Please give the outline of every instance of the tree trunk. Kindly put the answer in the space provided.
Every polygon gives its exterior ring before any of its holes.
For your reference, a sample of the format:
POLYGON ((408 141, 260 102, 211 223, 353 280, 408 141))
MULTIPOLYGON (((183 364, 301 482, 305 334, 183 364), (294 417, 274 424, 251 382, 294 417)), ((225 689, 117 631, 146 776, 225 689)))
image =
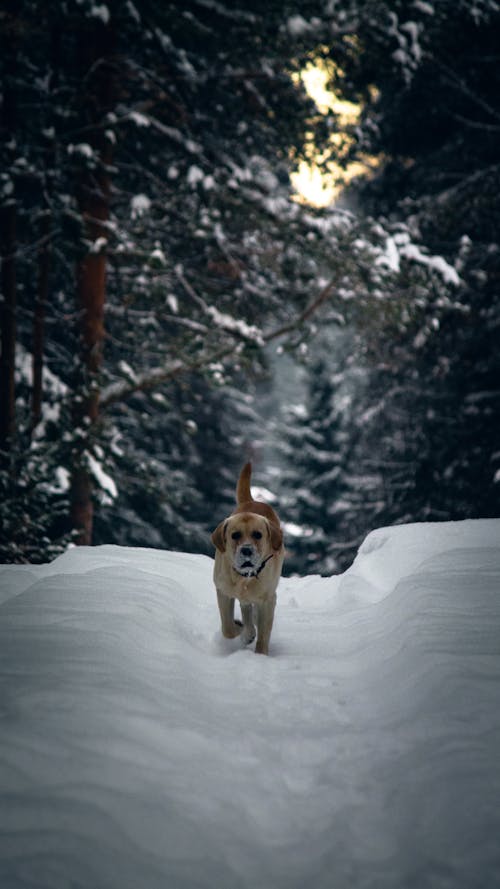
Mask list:
MULTIPOLYGON (((83 375, 83 386, 74 402, 73 417, 75 428, 81 431, 80 437, 83 445, 73 468, 71 499, 71 512, 72 526, 79 531, 76 543, 80 545, 90 545, 92 541, 92 531, 94 510, 93 497, 93 480, 89 469, 87 453, 92 433, 99 418, 99 374, 102 364, 105 329, 104 324, 104 314, 106 291, 106 252, 101 248, 98 253, 88 253, 77 265, 76 278, 77 303, 80 316, 81 356, 83 375)), ((106 176, 101 175, 99 193, 94 195, 91 207, 82 203, 81 208, 85 222, 86 236, 95 244, 98 238, 105 236, 105 230, 98 220, 106 221, 108 217, 109 183, 106 176)))
MULTIPOLYGON (((13 439, 16 427, 15 396, 16 309, 17 293, 16 270, 17 228, 17 208, 14 192, 6 198, 0 209, 0 255, 1 259, 0 280, 0 328, 1 334, 0 351, 0 452, 3 452, 0 464, 12 474, 13 468, 13 439)), ((12 142, 16 132, 17 114, 17 90, 16 86, 17 66, 17 52, 15 40, 9 40, 2 52, 2 99, 0 111, 0 137, 5 147, 7 141, 12 142)))
POLYGON ((71 526, 78 531, 77 544, 91 545, 94 511, 93 493, 94 483, 90 469, 88 457, 99 416, 99 379, 102 363, 105 331, 104 320, 106 293, 106 247, 108 232, 106 224, 109 218, 110 181, 109 170, 112 154, 111 143, 102 135, 102 120, 112 106, 114 87, 114 71, 109 60, 112 40, 109 27, 95 22, 88 35, 82 35, 82 63, 83 116, 95 126, 90 139, 95 161, 94 168, 83 170, 79 181, 78 200, 87 252, 76 264, 76 296, 80 330, 80 360, 81 382, 74 400, 73 416, 78 442, 73 461, 71 492, 71 526))
POLYGON ((45 315, 48 296, 50 257, 50 212, 45 212, 42 217, 40 226, 41 240, 38 252, 38 284, 34 310, 32 360, 32 428, 34 428, 41 419, 42 411, 43 383, 43 363, 45 324, 45 315))
POLYGON ((7 463, 11 463, 8 457, 15 431, 15 357, 16 335, 16 269, 15 262, 16 240, 16 204, 12 202, 0 208, 1 254, 1 288, 2 298, 0 302, 1 347, 0 362, 0 451, 5 452, 7 463))

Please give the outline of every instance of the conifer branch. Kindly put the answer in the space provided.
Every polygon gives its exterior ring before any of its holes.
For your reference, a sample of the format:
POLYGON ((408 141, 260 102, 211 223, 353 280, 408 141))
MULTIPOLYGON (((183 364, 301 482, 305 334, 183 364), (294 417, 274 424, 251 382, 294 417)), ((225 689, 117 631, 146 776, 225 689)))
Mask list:
MULTIPOLYGON (((195 360, 186 360, 178 359, 170 362, 166 365, 155 368, 138 375, 133 379, 125 380, 113 383, 102 390, 100 400, 100 408, 104 409, 138 392, 149 391, 164 383, 177 378, 185 374, 194 373, 218 363, 242 349, 242 338, 237 331, 226 331, 237 339, 222 348, 216 349, 211 353, 206 353, 195 360)), ((302 327, 305 322, 314 315, 330 296, 334 289, 336 282, 332 280, 319 293, 293 320, 262 335, 262 342, 266 344, 294 332, 302 327)), ((193 288, 189 284, 191 292, 195 295, 193 288)), ((255 344, 254 340, 247 341, 255 344)), ((196 298, 201 301, 201 297, 196 298)))

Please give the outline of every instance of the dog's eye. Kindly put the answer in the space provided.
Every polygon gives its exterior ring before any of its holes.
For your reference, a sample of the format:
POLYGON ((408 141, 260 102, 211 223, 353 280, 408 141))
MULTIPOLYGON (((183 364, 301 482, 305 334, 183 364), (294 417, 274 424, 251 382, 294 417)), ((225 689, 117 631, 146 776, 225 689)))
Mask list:
POLYGON ((231 535, 232 539, 235 540, 239 540, 242 536, 242 532, 238 531, 234 531, 231 535))
POLYGON ((252 532, 252 538, 256 540, 260 540, 262 538, 262 534, 261 532, 257 530, 252 532))

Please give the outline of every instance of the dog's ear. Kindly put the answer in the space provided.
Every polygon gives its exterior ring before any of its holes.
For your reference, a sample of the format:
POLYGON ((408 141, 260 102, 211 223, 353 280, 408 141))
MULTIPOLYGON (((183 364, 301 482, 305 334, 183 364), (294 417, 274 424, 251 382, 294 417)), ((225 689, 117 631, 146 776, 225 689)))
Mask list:
POLYGON ((226 530, 227 520, 225 520, 219 524, 212 534, 211 537, 212 542, 219 551, 224 552, 226 545, 226 530))
POLYGON ((283 534, 281 528, 270 521, 268 524, 270 536, 271 544, 272 548, 276 551, 280 549, 283 544, 283 534))

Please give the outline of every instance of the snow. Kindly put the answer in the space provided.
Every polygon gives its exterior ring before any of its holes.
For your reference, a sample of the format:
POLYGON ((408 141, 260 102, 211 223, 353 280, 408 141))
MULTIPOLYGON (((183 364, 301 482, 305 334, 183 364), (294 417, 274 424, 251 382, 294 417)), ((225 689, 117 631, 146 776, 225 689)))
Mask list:
POLYGON ((108 7, 104 4, 99 5, 94 3, 91 7, 89 11, 89 16, 100 19, 104 25, 108 24, 110 19, 110 13, 108 7))
POLYGON ((69 154, 78 154, 89 159, 94 158, 94 152, 91 146, 87 143, 80 143, 76 144, 68 144, 67 150, 69 154))
POLYGON ((50 565, 0 566, 1 733, 0 884, 5 887, 131 889, 229 889, 261 886, 267 889, 427 889, 480 889, 500 885, 500 707, 500 519, 408 526, 378 529, 367 537, 351 569, 339 577, 282 578, 269 659, 221 637, 211 577, 213 561, 205 556, 111 546, 71 549, 50 565))
POLYGON ((136 219, 141 217, 151 209, 151 199, 146 195, 141 193, 133 196, 130 202, 131 212, 131 218, 136 219))
POLYGON ((426 15, 434 15, 435 13, 434 7, 429 3, 423 1, 425 0, 414 0, 413 4, 414 8, 426 15))
POLYGON ((104 237, 99 237, 90 245, 89 252, 92 254, 99 254, 105 251, 108 244, 108 240, 104 237))
POLYGON ((70 474, 66 468, 59 466, 54 470, 55 483, 49 486, 49 490, 53 493, 66 493, 70 488, 71 481, 70 474))
POLYGON ((127 116, 129 120, 130 120, 136 124, 136 126, 146 128, 150 126, 151 122, 150 118, 144 114, 140 112, 134 111, 130 111, 127 116))
POLYGON ((410 235, 406 232, 400 232, 393 237, 389 235, 386 239, 383 252, 376 258, 375 263, 384 266, 397 273, 400 269, 400 257, 428 267, 441 276, 445 283, 458 287, 462 282, 456 269, 446 261, 444 257, 437 255, 426 255, 417 244, 410 242, 410 235))
POLYGON ((167 266, 167 260, 165 254, 161 248, 157 247, 151 252, 151 260, 163 266, 167 266))
MULTIPOLYGON (((34 450, 47 439, 47 427, 49 423, 57 424, 60 419, 62 401, 68 393, 68 386, 44 364, 42 370, 42 379, 44 391, 47 397, 42 406, 42 417, 37 424, 32 433, 31 449, 34 450)), ((16 343, 16 353, 15 358, 17 379, 22 380, 27 386, 32 386, 33 374, 33 357, 20 343, 16 343)))
POLYGON ((392 58, 401 66, 404 79, 408 84, 411 80, 412 74, 417 68, 423 57, 423 53, 419 41, 423 29, 423 25, 414 21, 407 21, 400 24, 396 12, 389 12, 390 27, 388 33, 394 37, 399 45, 398 49, 392 53, 392 58))
POLYGON ((119 372, 126 376, 130 380, 135 382, 137 380, 137 376, 134 370, 129 363, 122 359, 118 363, 117 367, 118 367, 119 372))
POLYGON ((191 165, 187 173, 187 182, 191 187, 195 187, 198 183, 204 180, 205 176, 204 172, 199 167, 195 165, 191 165))
POLYGON ((401 255, 405 256, 408 260, 412 260, 433 269, 441 275, 445 283, 451 284, 455 286, 460 286, 461 280, 455 268, 448 263, 442 256, 427 256, 414 244, 409 244, 401 250, 401 255))
POLYGON ((311 537, 314 533, 312 529, 302 526, 300 526, 292 522, 286 522, 282 524, 285 532, 288 536, 295 537, 311 537))
POLYGON ((117 487, 114 481, 104 470, 101 464, 90 452, 86 451, 85 454, 89 470, 94 479, 97 483, 102 494, 107 498, 104 502, 109 503, 109 499, 114 500, 118 495, 117 487))
POLYGON ((166 297, 166 302, 170 309, 174 314, 178 314, 179 310, 179 302, 177 297, 174 293, 169 293, 166 297))
POLYGON ((137 23, 141 23, 141 17, 135 5, 130 1, 132 0, 127 0, 126 5, 125 3, 126 8, 130 15, 137 23))
POLYGON ((259 501, 263 501, 269 504, 275 503, 277 499, 275 495, 267 487, 254 485, 253 484, 252 489, 254 499, 259 501))
POLYGON ((4 174, 2 178, 1 191, 0 193, 3 199, 7 198, 14 193, 14 184, 12 180, 8 176, 8 174, 4 174))
POLYGON ((286 25, 288 33, 294 38, 299 38, 308 33, 311 29, 310 25, 299 13, 289 18, 286 25))
POLYGON ((400 255, 395 240, 390 236, 386 238, 385 247, 385 252, 376 258, 375 263, 378 265, 384 265, 397 274, 400 270, 400 255))
POLYGON ((207 313, 212 319, 217 327, 235 333, 244 338, 255 342, 261 345, 263 344, 262 331, 254 325, 249 325, 243 320, 232 317, 226 313, 222 313, 213 306, 207 306, 207 313))
POLYGON ((209 191, 213 190, 216 186, 216 182, 215 178, 211 175, 208 175, 204 177, 203 182, 203 187, 205 191, 209 191))

